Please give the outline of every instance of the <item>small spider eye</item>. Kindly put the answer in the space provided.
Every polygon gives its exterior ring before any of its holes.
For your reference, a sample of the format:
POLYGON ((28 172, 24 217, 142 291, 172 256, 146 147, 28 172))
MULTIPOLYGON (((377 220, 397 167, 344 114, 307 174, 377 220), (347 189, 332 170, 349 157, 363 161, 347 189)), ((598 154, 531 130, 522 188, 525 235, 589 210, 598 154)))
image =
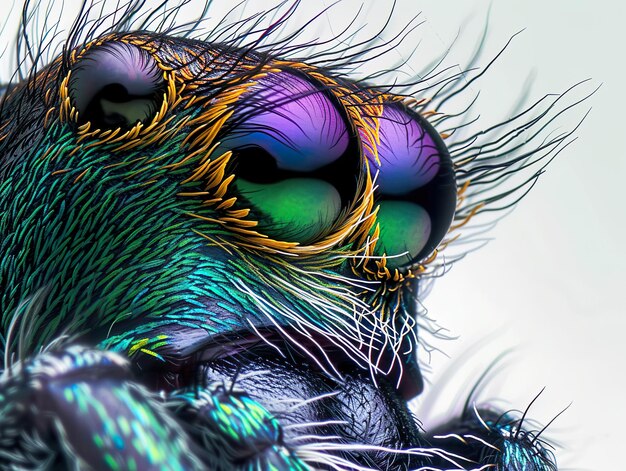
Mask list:
POLYGON ((135 46, 120 42, 110 42, 89 50, 74 64, 69 82, 69 94, 78 113, 78 124, 91 123, 93 129, 113 129, 117 128, 128 129, 139 122, 145 122, 152 118, 161 106, 166 87, 161 71, 153 57, 146 51, 135 46))
POLYGON ((377 220, 380 230, 375 250, 377 256, 387 255, 387 266, 394 268, 409 266, 427 257, 439 244, 449 229, 456 206, 456 182, 450 157, 444 144, 434 128, 422 117, 397 105, 386 105, 380 121, 379 163, 372 157, 368 157, 372 174, 376 174, 376 195, 379 206, 377 220))

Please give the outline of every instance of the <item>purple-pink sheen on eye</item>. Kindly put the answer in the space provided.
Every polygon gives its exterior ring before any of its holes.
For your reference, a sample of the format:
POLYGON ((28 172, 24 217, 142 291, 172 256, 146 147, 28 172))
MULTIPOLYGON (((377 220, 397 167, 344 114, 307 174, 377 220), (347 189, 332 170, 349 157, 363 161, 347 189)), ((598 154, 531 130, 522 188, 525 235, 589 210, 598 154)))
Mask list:
POLYGON ((261 147, 275 159, 278 168, 285 170, 303 172, 311 172, 335 161, 347 150, 349 139, 347 127, 339 111, 324 92, 307 80, 289 72, 271 73, 260 80, 241 99, 242 106, 237 109, 232 120, 236 124, 234 130, 222 139, 222 146, 228 148, 261 147))
POLYGON ((440 157, 435 142, 421 125, 418 120, 402 110, 392 105, 386 105, 380 120, 380 128, 379 132, 380 140, 378 150, 380 166, 371 155, 367 155, 373 175, 378 171, 376 182, 380 194, 393 195, 402 195, 417 189, 429 183, 438 173, 440 166, 440 157))

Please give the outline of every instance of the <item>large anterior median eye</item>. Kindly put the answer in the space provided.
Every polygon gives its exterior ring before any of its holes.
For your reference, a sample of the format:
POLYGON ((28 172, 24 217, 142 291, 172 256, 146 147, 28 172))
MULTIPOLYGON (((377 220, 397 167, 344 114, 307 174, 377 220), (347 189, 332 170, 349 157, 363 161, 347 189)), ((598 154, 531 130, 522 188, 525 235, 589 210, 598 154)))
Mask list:
POLYGON ((78 113, 78 124, 91 123, 91 129, 97 128, 102 130, 119 128, 127 129, 139 122, 148 122, 160 108, 166 87, 161 70, 152 56, 146 51, 138 47, 120 42, 109 42, 86 51, 73 66, 69 83, 69 94, 78 113))
POLYGON ((411 265, 427 257, 439 244, 449 229, 456 207, 456 185, 451 160, 446 148, 436 131, 425 119, 398 104, 386 104, 380 120, 379 162, 373 156, 368 156, 370 167, 376 178, 376 195, 379 206, 377 220, 380 230, 374 254, 387 257, 387 267, 394 268, 411 265))
POLYGON ((249 204, 260 231, 280 240, 304 243, 310 243, 326 234, 356 195, 357 180, 359 173, 359 153, 349 136, 348 128, 339 108, 329 93, 305 78, 290 72, 270 73, 258 81, 241 102, 246 104, 236 111, 231 132, 222 140, 222 148, 234 149, 236 157, 235 183, 240 199, 249 204))

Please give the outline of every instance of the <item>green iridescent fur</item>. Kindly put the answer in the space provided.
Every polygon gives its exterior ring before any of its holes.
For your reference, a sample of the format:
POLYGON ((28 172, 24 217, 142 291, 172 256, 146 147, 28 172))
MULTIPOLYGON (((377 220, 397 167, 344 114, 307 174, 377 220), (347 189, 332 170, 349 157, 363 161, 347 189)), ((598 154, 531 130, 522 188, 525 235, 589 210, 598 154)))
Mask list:
MULTIPOLYGON (((38 289, 45 288, 47 295, 41 311, 31 326, 37 333, 31 349, 45 345, 61 332, 75 333, 108 327, 121 320, 140 319, 143 325, 168 323, 171 313, 184 312, 176 321, 200 323, 193 307, 199 296, 216 296, 214 292, 208 293, 215 285, 202 278, 203 273, 217 273, 215 265, 224 264, 201 256, 203 241, 190 232, 195 222, 184 213, 197 209, 192 200, 176 197, 186 169, 161 169, 162 165, 179 161, 182 136, 161 144, 157 150, 163 159, 151 165, 144 162, 153 156, 154 149, 124 155, 114 154, 106 146, 79 151, 71 158, 68 153, 77 146, 76 138, 67 125, 56 124, 51 127, 38 149, 23 157, 18 167, 0 188, 0 195, 4 204, 11 204, 3 212, 0 222, 1 233, 11 235, 3 240, 2 251, 14 255, 3 258, 2 273, 10 289, 5 292, 3 325, 6 330, 19 301, 25 299, 38 289), (106 169, 109 165, 138 158, 142 160, 133 163, 106 169), (72 169, 66 173, 51 175, 55 170, 72 169), (157 179, 156 184, 146 185, 148 179, 157 179), (88 171, 77 183, 73 181, 84 172, 88 171), (76 273, 86 274, 77 279, 76 273), (183 310, 176 306, 185 303, 183 310)), ((205 322, 203 328, 218 329, 205 322)), ((225 305, 232 301, 224 298, 225 305)))
POLYGON ((19 309, 39 289, 45 293, 37 315, 24 320, 31 335, 21 339, 30 355, 62 334, 75 335, 88 334, 105 348, 133 355, 143 354, 161 358, 159 351, 170 342, 163 328, 171 325, 200 330, 208 335, 250 329, 249 323, 262 327, 277 322, 282 325, 305 325, 346 345, 359 339, 361 334, 371 337, 373 323, 361 322, 363 333, 355 332, 355 322, 344 313, 358 311, 362 320, 373 316, 357 294, 364 289, 336 276, 338 251, 305 259, 271 263, 261 254, 235 252, 234 256, 207 241, 197 233, 207 233, 214 237, 233 238, 221 225, 190 216, 191 213, 215 218, 218 214, 195 199, 176 194, 203 190, 199 182, 180 183, 191 174, 198 162, 191 160, 175 167, 190 151, 183 146, 184 128, 173 138, 150 147, 124 152, 115 151, 115 144, 97 144, 86 139, 79 143, 75 132, 67 124, 53 123, 35 148, 21 157, 12 172, 0 185, 0 231, 7 235, 0 246, 4 254, 0 274, 7 288, 3 292, 3 332, 7 332, 19 309))

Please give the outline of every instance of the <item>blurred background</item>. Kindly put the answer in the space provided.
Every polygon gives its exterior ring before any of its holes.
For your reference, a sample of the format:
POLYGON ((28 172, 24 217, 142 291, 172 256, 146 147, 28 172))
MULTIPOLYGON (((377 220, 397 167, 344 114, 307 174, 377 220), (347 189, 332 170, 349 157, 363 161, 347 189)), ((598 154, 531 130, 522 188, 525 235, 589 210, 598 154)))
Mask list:
MULTIPOLYGON (((399 78, 410 79, 452 45, 442 66, 457 66, 460 72, 471 56, 487 23, 488 32, 479 66, 484 66, 514 33, 524 29, 485 77, 470 87, 470 94, 481 91, 477 107, 482 120, 471 128, 475 131, 505 119, 532 77, 529 103, 548 93, 559 93, 583 79, 591 78, 587 92, 601 84, 599 92, 555 124, 555 132, 572 128, 591 106, 592 111, 577 132, 579 138, 551 163, 531 193, 487 235, 493 239, 488 245, 457 263, 435 286, 424 302, 429 314, 454 340, 437 340, 432 356, 420 351, 421 360, 429 365, 427 392, 412 405, 426 425, 435 424, 448 411, 458 409, 479 375, 503 352, 514 349, 500 362, 478 396, 478 402, 494 402, 504 409, 524 409, 545 385, 545 389, 528 414, 545 425, 571 402, 571 407, 554 422, 545 436, 562 444, 557 454, 561 469, 594 470, 617 469, 622 451, 620 426, 626 423, 626 408, 621 401, 626 381, 626 321, 621 293, 624 283, 626 226, 622 206, 621 178, 626 172, 623 142, 626 96, 624 55, 626 6, 619 1, 543 0, 397 0, 389 24, 378 40, 391 39, 415 14, 420 25, 397 48, 363 68, 364 74, 408 60, 398 70, 399 78)), ((330 8, 308 27, 302 40, 335 36, 355 18, 353 28, 362 27, 361 38, 376 35, 392 11, 392 2, 311 0, 303 2, 290 24, 297 28, 326 7, 330 8)), ((20 12, 18 4, 6 15, 0 45, 7 46, 0 69, 0 79, 6 80, 12 69, 7 65, 14 56, 11 46, 20 12)), ((60 15, 59 38, 79 8, 79 2, 67 0, 46 12, 44 1, 40 9, 51 23, 60 15)), ((213 1, 206 26, 216 25, 233 2, 213 1)), ((243 2, 234 14, 236 19, 279 2, 243 2)), ((185 11, 190 17, 198 13, 199 2, 192 2, 185 11)))
MULTIPOLYGON (((622 142, 626 96, 623 78, 626 72, 626 63, 618 50, 626 41, 622 20, 626 17, 626 7, 620 2, 509 0, 419 2, 431 32, 446 43, 461 29, 461 36, 450 56, 457 61, 472 48, 462 38, 473 38, 491 6, 486 51, 496 51, 513 32, 526 28, 478 85, 481 92, 480 111, 483 117, 500 117, 530 72, 535 75, 530 99, 564 90, 576 82, 588 78, 601 89, 578 109, 581 114, 588 106, 593 109, 577 133, 580 138, 552 162, 528 196, 489 234, 494 241, 458 263, 436 284, 425 303, 431 315, 458 340, 443 343, 440 348, 448 357, 434 354, 431 364, 434 375, 430 376, 436 394, 442 373, 450 367, 456 373, 441 396, 453 400, 459 389, 505 349, 516 347, 485 388, 479 399, 504 398, 503 406, 523 409, 545 385, 546 389, 528 414, 545 424, 571 402, 571 407, 553 423, 546 435, 563 445, 557 452, 560 468, 587 470, 620 469, 622 440, 620 425, 626 423, 626 406, 622 403, 626 377, 626 316, 621 290, 626 282, 625 267, 626 214, 621 203, 621 179, 626 169, 626 156, 622 142)), ((446 409, 446 399, 437 402, 435 415, 446 409)), ((564 127, 571 126, 574 116, 563 121, 564 127)), ((410 1, 398 8, 408 10, 410 1)), ((432 411, 421 409, 422 417, 432 411)))

